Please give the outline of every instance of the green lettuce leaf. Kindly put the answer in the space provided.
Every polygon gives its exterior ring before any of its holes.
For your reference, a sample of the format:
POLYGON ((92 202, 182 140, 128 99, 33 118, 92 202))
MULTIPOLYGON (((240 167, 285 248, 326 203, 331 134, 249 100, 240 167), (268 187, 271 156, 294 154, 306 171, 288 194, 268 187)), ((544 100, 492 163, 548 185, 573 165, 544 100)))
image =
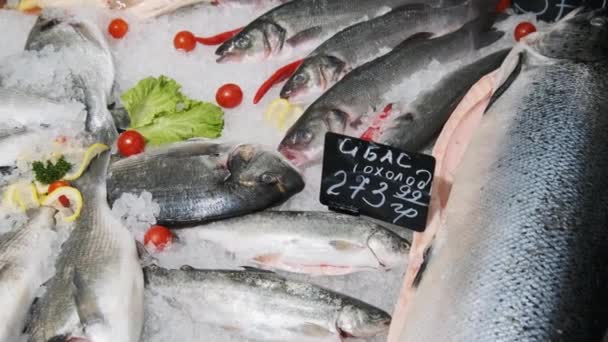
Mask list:
POLYGON ((181 86, 176 81, 164 76, 160 76, 159 78, 149 77, 142 80, 134 87, 121 95, 123 105, 129 114, 132 128, 137 128, 150 124, 156 118, 166 113, 173 113, 177 111, 179 105, 188 100, 180 91, 181 86))
POLYGON ((185 140, 196 137, 215 138, 220 137, 224 125, 223 112, 220 107, 210 103, 188 100, 186 108, 180 112, 163 115, 155 119, 149 124, 135 129, 144 136, 150 145, 157 145, 185 140))

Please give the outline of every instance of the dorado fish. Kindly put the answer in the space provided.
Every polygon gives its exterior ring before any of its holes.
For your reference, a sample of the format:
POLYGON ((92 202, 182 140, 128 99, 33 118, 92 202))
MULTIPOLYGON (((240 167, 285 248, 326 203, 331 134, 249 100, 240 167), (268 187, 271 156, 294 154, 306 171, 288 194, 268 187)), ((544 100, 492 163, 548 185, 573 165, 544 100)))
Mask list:
POLYGON ((324 91, 353 69, 388 52, 408 37, 419 32, 428 32, 439 36, 457 29, 470 20, 477 16, 479 11, 471 5, 471 1, 465 1, 461 4, 440 8, 436 8, 426 4, 413 4, 401 6, 382 16, 354 25, 343 30, 333 36, 318 47, 304 59, 301 65, 287 81, 281 90, 280 97, 291 100, 311 92, 324 91))
POLYGON ((146 280, 146 291, 162 297, 173 306, 178 306, 187 312, 196 313, 190 315, 195 322, 208 324, 221 327, 227 327, 240 335, 264 341, 341 341, 348 337, 361 338, 374 336, 385 332, 390 322, 390 317, 386 312, 353 298, 307 283, 285 279, 271 272, 247 271, 198 270, 188 266, 183 267, 179 270, 169 270, 154 266, 144 268, 146 280))
POLYGON ((339 275, 368 270, 387 270, 404 264, 407 260, 407 253, 409 249, 409 242, 387 229, 356 217, 328 212, 305 212, 268 211, 239 218, 232 219, 184 230, 178 233, 180 238, 192 236, 209 241, 221 246, 241 259, 247 259, 263 267, 317 275, 339 275))
POLYGON ((108 191, 109 199, 112 204, 124 193, 138 193, 149 191, 160 207, 158 222, 169 225, 193 224, 247 214, 280 204, 303 189, 304 182, 300 173, 279 155, 272 152, 262 150, 252 145, 241 145, 237 146, 197 141, 190 141, 171 145, 120 160, 112 164, 108 176, 108 191))
POLYGON ((392 341, 600 341, 608 323, 608 277, 604 262, 608 257, 608 219, 604 209, 608 203, 608 181, 605 176, 608 169, 606 130, 608 126, 606 93, 608 89, 608 12, 603 11, 577 12, 544 33, 526 38, 527 47, 519 56, 519 65, 499 90, 474 134, 458 168, 447 204, 444 227, 438 233, 435 244, 417 290, 408 306, 404 327, 396 328, 392 341))
POLYGON ((53 217, 55 210, 47 207, 42 207, 35 212, 26 224, 0 236, 0 302, 2 306, 0 313, 0 320, 4 323, 0 324, 0 341, 16 341, 23 329, 27 313, 35 297, 39 287, 51 276, 50 270, 46 269, 53 252, 52 248, 57 238, 56 232, 54 232, 55 224, 53 217))
MULTIPOLYGON (((276 7, 267 12, 253 21, 245 27, 235 36, 218 47, 215 54, 219 56, 218 62, 233 61, 239 61, 246 57, 256 57, 276 55, 286 46, 294 47, 310 41, 328 36, 348 26, 372 17, 386 13, 386 11, 404 4, 416 2, 412 0, 380 0, 376 1, 362 0, 294 0, 276 7)), ((438 2, 434 0, 430 3, 438 2)))
MULTIPOLYGON (((390 92, 407 82, 416 72, 428 67, 433 60, 443 63, 456 62, 472 54, 478 49, 494 42, 502 36, 502 32, 491 29, 495 16, 482 16, 466 24, 456 31, 434 39, 426 39, 429 34, 418 35, 403 42, 391 52, 361 66, 347 75, 307 108, 303 114, 288 131, 279 146, 279 151, 295 164, 300 166, 318 161, 322 153, 324 137, 326 132, 344 133, 348 130, 355 130, 364 121, 371 121, 371 116, 388 104, 386 97, 390 92)), ((422 127, 427 123, 427 118, 405 111, 404 114, 413 127, 417 126, 422 127)), ((410 135, 415 142, 413 150, 423 147, 428 141, 428 136, 415 136, 419 132, 412 130, 401 133, 410 135)), ((407 110, 408 99, 402 99, 402 109, 407 110)), ((437 127, 438 130, 443 123, 439 122, 437 127)))
MULTIPOLYGON (((46 285, 46 291, 33 308, 26 329, 30 342, 65 341, 74 340, 132 342, 139 341, 143 323, 143 276, 138 258, 134 239, 126 228, 111 213, 106 200, 105 177, 110 155, 106 152, 93 161, 88 171, 74 184, 82 193, 85 203, 74 230, 64 244, 56 264, 56 274, 46 285)), ((59 51, 66 49, 81 56, 79 65, 74 67, 71 80, 76 82, 70 86, 79 87, 87 110, 85 130, 95 141, 111 145, 118 135, 107 107, 107 99, 112 88, 114 72, 111 54, 101 33, 91 24, 69 18, 41 16, 29 36, 26 47, 30 49, 42 49, 50 44, 59 51)))

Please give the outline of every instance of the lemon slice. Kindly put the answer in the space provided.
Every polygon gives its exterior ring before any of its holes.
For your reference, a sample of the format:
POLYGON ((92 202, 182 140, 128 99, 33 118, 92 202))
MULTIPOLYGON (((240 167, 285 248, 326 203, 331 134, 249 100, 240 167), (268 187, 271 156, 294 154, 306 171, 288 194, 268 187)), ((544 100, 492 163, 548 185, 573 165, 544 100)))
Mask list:
POLYGON ((13 184, 13 185, 8 186, 3 195, 3 204, 10 207, 15 208, 18 206, 16 200, 16 194, 17 186, 13 184))
POLYGON ((83 155, 83 159, 78 169, 71 173, 66 174, 63 178, 64 180, 71 181, 75 180, 81 177, 86 170, 93 159, 105 151, 109 149, 109 146, 99 143, 95 143, 89 147, 83 155))
POLYGON ((267 109, 264 115, 265 119, 269 121, 273 120, 274 118, 278 118, 283 117, 291 110, 291 106, 290 102, 285 99, 280 98, 273 100, 267 109))
POLYGON ((82 195, 79 190, 73 187, 60 187, 55 190, 47 196, 41 200, 41 204, 45 206, 51 206, 59 208, 63 206, 59 202, 59 197, 66 196, 70 202, 70 204, 72 211, 72 215, 63 217, 66 222, 72 222, 76 220, 80 215, 83 205, 83 199, 82 195))
POLYGON ((282 131, 284 131, 293 125, 298 118, 302 115, 304 111, 302 107, 296 105, 292 105, 290 111, 283 117, 279 119, 278 126, 282 131))
POLYGON ((41 6, 40 2, 37 0, 20 0, 16 8, 20 11, 24 11, 24 12, 33 10, 41 6))
POLYGON ((49 185, 48 184, 44 184, 36 180, 32 183, 35 187, 39 196, 42 195, 46 195, 48 192, 49 185))
POLYGON ((31 183, 19 183, 15 184, 15 188, 13 196, 13 200, 17 207, 24 211, 30 209, 39 207, 39 202, 38 193, 36 187, 31 183))

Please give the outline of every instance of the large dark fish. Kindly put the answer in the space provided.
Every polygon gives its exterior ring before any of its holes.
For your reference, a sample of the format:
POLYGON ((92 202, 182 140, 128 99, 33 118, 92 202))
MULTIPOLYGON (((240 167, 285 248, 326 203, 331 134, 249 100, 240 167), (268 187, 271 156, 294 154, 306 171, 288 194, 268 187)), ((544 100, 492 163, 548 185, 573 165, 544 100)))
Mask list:
POLYGON ((324 91, 353 69, 388 52, 411 35, 421 32, 428 32, 439 36, 457 29, 470 20, 477 16, 478 10, 472 6, 471 1, 465 1, 461 4, 440 8, 433 7, 427 4, 412 4, 401 6, 382 16, 354 25, 343 30, 331 37, 318 47, 305 58, 301 65, 288 80, 281 90, 281 97, 292 100, 309 92, 324 91))
MULTIPOLYGON (((492 43, 501 37, 502 33, 491 29, 494 20, 494 16, 482 16, 468 23, 455 32, 433 39, 427 39, 419 35, 402 43, 391 52, 361 66, 347 75, 312 104, 288 131, 279 146, 279 151, 297 165, 304 165, 319 160, 322 153, 325 132, 345 133, 348 129, 354 129, 363 121, 371 121, 371 117, 388 104, 386 97, 392 90, 401 86, 417 72, 429 66, 434 59, 442 63, 455 62, 473 54, 478 49, 492 43)), ((428 118, 422 117, 414 117, 413 112, 409 120, 422 123, 428 118)), ((420 138, 417 144, 422 145, 427 142, 420 138)), ((407 106, 409 99, 401 99, 407 106)), ((415 135, 413 130, 406 134, 415 135)))
MULTIPOLYGON (((415 3, 415 0, 379 0, 375 1, 363 0, 294 0, 276 7, 254 20, 235 36, 221 45, 216 51, 218 62, 233 60, 240 60, 246 57, 270 56, 279 53, 286 45, 295 46, 311 40, 328 36, 348 26, 382 14, 391 9, 409 3, 415 3)), ((439 0, 432 0, 431 3, 437 3, 439 0)))
POLYGON ((173 307, 183 308, 196 323, 203 323, 221 327, 226 327, 240 335, 263 341, 341 341, 346 337, 362 338, 375 336, 386 331, 390 322, 390 317, 386 312, 353 298, 311 284, 286 279, 270 272, 252 271, 197 270, 186 265, 179 270, 169 270, 154 266, 144 268, 146 279, 146 291, 156 297, 160 296, 173 307))
POLYGON ((225 145, 203 141, 191 141, 171 145, 112 163, 108 177, 108 194, 110 202, 114 203, 123 193, 138 193, 149 191, 160 206, 159 222, 170 225, 179 225, 197 223, 242 215, 265 209, 283 202, 303 189, 304 182, 299 172, 295 169, 279 155, 272 152, 262 150, 252 145, 225 145))
POLYGON ((460 164, 447 205, 445 228, 439 231, 435 247, 409 309, 404 329, 397 341, 600 341, 608 325, 608 273, 605 268, 608 257, 608 179, 605 175, 608 171, 608 98, 608 13, 604 10, 582 13, 558 23, 547 32, 530 40, 528 49, 520 54, 520 64, 484 116, 460 164))
MULTIPOLYGON (((64 244, 56 264, 56 275, 47 282, 43 296, 34 304, 26 330, 30 342, 71 341, 82 339, 95 341, 138 342, 143 324, 143 277, 134 239, 128 230, 112 214, 106 199, 105 177, 110 156, 107 151, 92 162, 87 172, 74 183, 84 197, 84 206, 72 232, 64 244)), ((112 118, 107 109, 108 98, 114 81, 114 67, 111 54, 102 33, 92 24, 70 18, 43 15, 39 18, 31 32, 26 45, 26 49, 39 50, 51 45, 60 52, 78 54, 79 64, 73 66, 69 86, 80 89, 80 93, 87 110, 86 133, 94 140, 108 145, 112 145, 117 135, 112 118)))

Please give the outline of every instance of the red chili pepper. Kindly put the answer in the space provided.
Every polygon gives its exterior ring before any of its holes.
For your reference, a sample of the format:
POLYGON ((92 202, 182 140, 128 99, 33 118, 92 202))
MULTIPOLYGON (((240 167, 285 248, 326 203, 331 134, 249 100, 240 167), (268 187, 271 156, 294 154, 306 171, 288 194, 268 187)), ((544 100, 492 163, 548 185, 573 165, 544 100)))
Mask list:
POLYGON ((260 87, 256 93, 254 98, 253 103, 256 104, 260 101, 272 86, 281 82, 287 79, 293 75, 293 74, 303 62, 303 59, 300 59, 284 66, 279 69, 264 82, 260 87))
POLYGON ((377 138, 377 134, 380 132, 380 128, 383 120, 387 118, 391 114, 393 104, 391 103, 386 106, 381 113, 378 114, 372 123, 372 125, 361 135, 360 139, 367 141, 372 141, 377 138))
POLYGON ((240 32, 243 28, 243 27, 237 29, 221 33, 214 36, 208 37, 196 37, 196 41, 204 45, 219 45, 230 39, 240 32))

